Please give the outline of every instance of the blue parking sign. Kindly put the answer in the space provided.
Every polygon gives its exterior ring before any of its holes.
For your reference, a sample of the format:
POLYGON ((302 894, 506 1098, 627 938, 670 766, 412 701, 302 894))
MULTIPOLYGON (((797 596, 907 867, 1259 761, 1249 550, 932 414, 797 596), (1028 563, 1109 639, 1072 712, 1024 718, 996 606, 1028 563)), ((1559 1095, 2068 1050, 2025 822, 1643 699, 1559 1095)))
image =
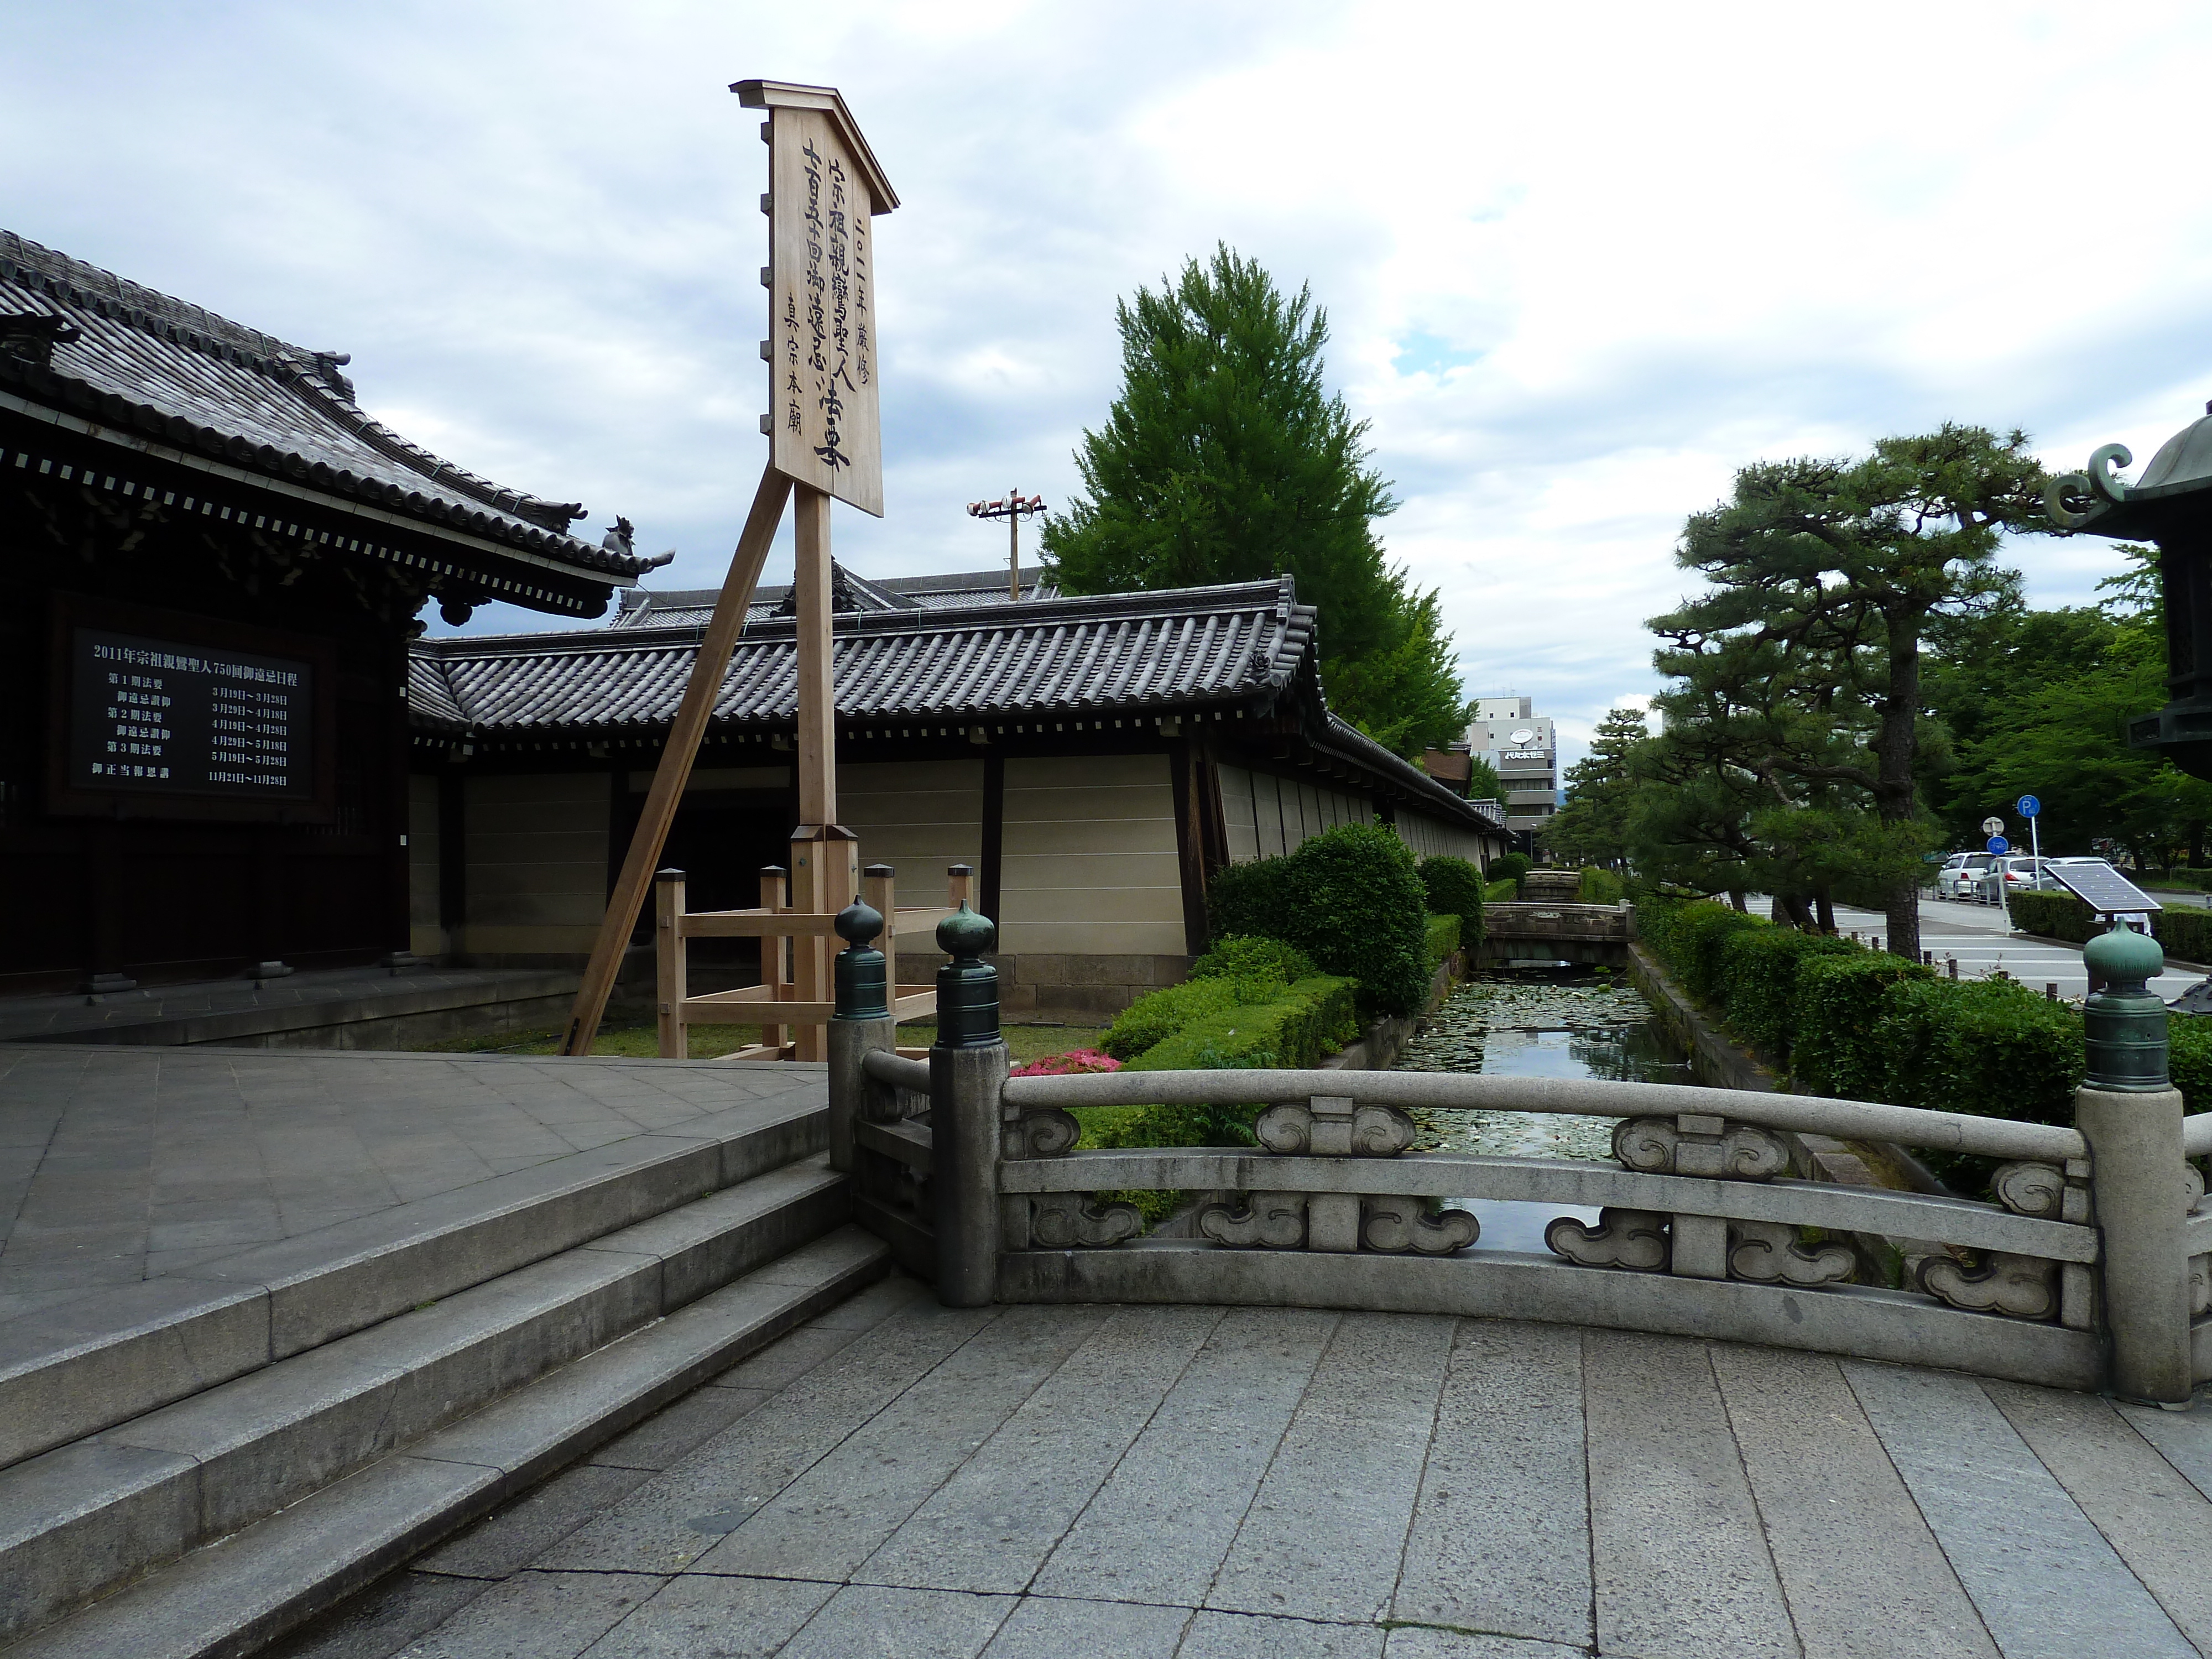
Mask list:
POLYGON ((2023 817, 2033 818, 2039 815, 2040 805, 2039 799, 2031 793, 2020 798, 2016 803, 2016 810, 2023 817))

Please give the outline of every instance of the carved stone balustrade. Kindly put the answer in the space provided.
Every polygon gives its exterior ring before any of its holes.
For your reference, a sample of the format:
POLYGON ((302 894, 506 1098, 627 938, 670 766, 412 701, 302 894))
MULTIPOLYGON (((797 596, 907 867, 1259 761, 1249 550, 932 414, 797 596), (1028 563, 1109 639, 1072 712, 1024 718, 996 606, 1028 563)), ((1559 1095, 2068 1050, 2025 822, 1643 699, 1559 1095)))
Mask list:
MULTIPOLYGON (((1479 1223, 1471 1212, 1403 1195, 1254 1190, 1238 1205, 1214 1204, 1200 1211, 1196 1224, 1201 1236, 1223 1246, 1325 1252, 1446 1255, 1472 1244, 1479 1235, 1479 1223)), ((1409 1115, 1395 1106, 1322 1096, 1269 1106, 1255 1121, 1255 1137, 1267 1153, 1277 1156, 1357 1158, 1393 1158, 1413 1146, 1416 1127, 1409 1115)))
MULTIPOLYGON (((1134 1237, 1144 1229, 1142 1214, 1133 1204, 1102 1200, 1090 1193, 1053 1193, 1031 1194, 1002 1194, 1000 1199, 1001 1234, 1005 1249, 1038 1248, 1054 1249, 1111 1247, 1134 1237)), ((1001 1156, 1008 1159, 1062 1158, 1073 1151, 1080 1138, 1080 1125, 1070 1112, 1050 1107, 1023 1107, 1001 1102, 1001 1156)))

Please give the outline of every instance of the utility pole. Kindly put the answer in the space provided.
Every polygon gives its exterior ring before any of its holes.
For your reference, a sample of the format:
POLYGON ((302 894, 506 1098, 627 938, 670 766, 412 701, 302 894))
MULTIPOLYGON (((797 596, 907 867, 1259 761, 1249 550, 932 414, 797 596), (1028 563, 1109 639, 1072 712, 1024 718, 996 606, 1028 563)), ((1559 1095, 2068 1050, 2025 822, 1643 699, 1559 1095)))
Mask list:
POLYGON ((1010 489, 1005 500, 970 502, 966 508, 969 515, 982 519, 1006 519, 1010 527, 1010 563, 1009 599, 1018 601, 1021 599, 1018 557, 1019 522, 1023 518, 1042 514, 1048 509, 1041 496, 1023 497, 1018 489, 1010 489))

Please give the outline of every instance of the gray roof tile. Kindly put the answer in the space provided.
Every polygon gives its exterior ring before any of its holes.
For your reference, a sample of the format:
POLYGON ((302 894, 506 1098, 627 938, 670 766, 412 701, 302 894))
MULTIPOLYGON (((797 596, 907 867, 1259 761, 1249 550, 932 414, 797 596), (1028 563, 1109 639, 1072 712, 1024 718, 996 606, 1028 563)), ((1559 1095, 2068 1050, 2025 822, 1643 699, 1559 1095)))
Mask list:
POLYGON ((0 320, 27 315, 58 318, 76 333, 44 350, 0 352, 0 385, 34 403, 80 412, 103 423, 145 434, 173 447, 380 507, 435 528, 441 525, 538 553, 592 579, 617 582, 637 575, 641 563, 568 533, 580 509, 499 486, 416 447, 362 410, 334 354, 307 351, 0 229, 0 320))
MULTIPOLYGON (((1295 714, 1309 744, 1450 818, 1488 822, 1488 816, 1327 711, 1315 662, 1315 613, 1285 576, 1274 581, 1163 592, 842 614, 836 617, 835 696, 840 724, 862 727, 878 723, 1006 724, 1060 718, 1214 711, 1263 717, 1295 714)), ((417 641, 410 649, 410 702, 419 728, 487 739, 630 736, 666 728, 687 684, 702 626, 625 627, 501 637, 456 636, 417 641)), ((790 619, 749 620, 716 700, 713 725, 726 732, 788 729, 796 711, 796 624, 790 619)))

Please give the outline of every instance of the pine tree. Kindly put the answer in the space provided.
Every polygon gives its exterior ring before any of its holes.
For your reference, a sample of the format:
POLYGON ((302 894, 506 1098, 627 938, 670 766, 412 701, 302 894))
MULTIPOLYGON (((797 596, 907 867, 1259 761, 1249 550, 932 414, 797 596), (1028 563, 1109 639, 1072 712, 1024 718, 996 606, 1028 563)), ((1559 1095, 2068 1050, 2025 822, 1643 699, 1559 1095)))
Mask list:
POLYGON ((1402 755, 1444 745, 1462 733, 1467 705, 1435 593, 1415 592, 1385 562, 1372 526, 1395 507, 1364 442, 1367 428, 1322 382, 1328 321, 1304 287, 1287 301, 1264 268, 1222 245, 1205 264, 1188 260, 1179 278, 1116 305, 1125 380, 1102 430, 1086 431, 1075 459, 1086 492, 1048 523, 1042 538, 1046 558, 1066 592, 1095 593, 1237 582, 1291 574, 1301 600, 1317 607, 1323 687, 1335 712, 1402 755))
POLYGON ((1589 753, 1567 770, 1565 804, 1538 836, 1551 853, 1566 863, 1609 866, 1628 856, 1629 810, 1635 793, 1634 754, 1650 738, 1642 710, 1615 707, 1597 726, 1589 753))

